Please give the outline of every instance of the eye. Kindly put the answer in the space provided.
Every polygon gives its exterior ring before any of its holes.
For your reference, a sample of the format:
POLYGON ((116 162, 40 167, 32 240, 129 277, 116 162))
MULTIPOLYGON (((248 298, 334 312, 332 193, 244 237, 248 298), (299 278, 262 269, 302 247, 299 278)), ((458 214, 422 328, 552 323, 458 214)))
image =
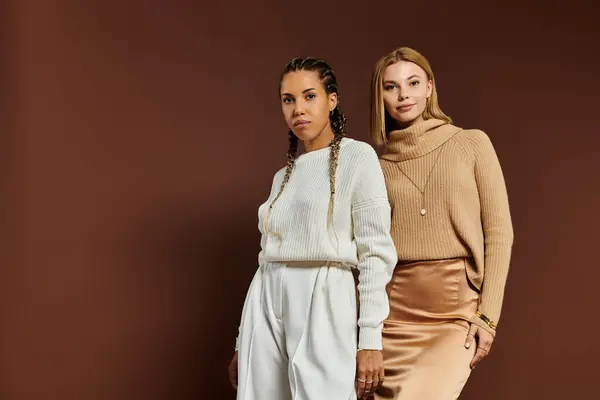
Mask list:
POLYGON ((307 94, 306 98, 310 100, 316 97, 317 96, 313 93, 308 93, 310 94, 307 94))
POLYGON ((393 89, 394 87, 394 85, 392 84, 388 84, 384 85, 384 90, 388 91, 393 89))
POLYGON ((420 81, 416 80, 409 83, 411 84, 409 85, 414 86, 418 86, 420 83, 420 81))
POLYGON ((293 98, 289 97, 285 97, 284 99, 283 97, 283 103, 288 103, 288 104, 292 102, 293 102, 293 98))

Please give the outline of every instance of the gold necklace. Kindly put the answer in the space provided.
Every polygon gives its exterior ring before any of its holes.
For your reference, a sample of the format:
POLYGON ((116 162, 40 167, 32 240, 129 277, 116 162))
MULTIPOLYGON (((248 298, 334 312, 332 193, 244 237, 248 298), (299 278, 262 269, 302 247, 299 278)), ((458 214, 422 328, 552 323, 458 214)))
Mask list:
POLYGON ((425 207, 425 192, 431 175, 443 150, 445 146, 446 142, 441 147, 437 155, 433 165, 427 177, 423 190, 421 190, 419 186, 411 179, 409 175, 405 173, 398 164, 398 168, 402 173, 412 184, 421 194, 421 204, 420 215, 425 217, 427 210, 425 207))

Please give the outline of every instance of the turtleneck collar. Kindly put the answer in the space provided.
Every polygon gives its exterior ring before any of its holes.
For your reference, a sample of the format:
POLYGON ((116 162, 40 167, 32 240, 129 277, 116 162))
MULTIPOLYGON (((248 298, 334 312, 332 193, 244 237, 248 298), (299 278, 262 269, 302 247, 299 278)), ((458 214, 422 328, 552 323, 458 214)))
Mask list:
POLYGON ((429 119, 400 130, 390 131, 388 135, 388 143, 385 151, 381 158, 391 161, 403 161, 420 157, 425 155, 433 151, 443 144, 462 129, 442 120, 436 119, 429 119))

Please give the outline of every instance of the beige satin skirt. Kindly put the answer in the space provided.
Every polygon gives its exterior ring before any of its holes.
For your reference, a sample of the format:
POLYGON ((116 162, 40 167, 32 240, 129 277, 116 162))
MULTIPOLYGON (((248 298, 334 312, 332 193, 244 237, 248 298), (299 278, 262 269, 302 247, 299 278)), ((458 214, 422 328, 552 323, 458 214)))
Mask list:
POLYGON ((479 294, 469 283, 466 273, 466 266, 472 259, 456 259, 414 262, 397 265, 388 287, 390 303, 390 314, 384 324, 383 335, 383 351, 385 371, 384 385, 375 394, 375 399, 414 400, 450 400, 458 398, 471 372, 469 364, 474 355, 476 345, 467 350, 464 345, 469 326, 468 320, 477 311, 479 294))

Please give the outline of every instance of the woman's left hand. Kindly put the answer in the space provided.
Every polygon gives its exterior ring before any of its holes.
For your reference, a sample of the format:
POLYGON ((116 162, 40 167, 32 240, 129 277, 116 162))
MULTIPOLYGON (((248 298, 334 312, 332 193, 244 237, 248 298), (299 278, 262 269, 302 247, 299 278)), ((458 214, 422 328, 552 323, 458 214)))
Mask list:
POLYGON ((469 366, 473 369, 485 356, 487 356, 491 348, 494 338, 491 334, 484 329, 473 323, 471 323, 469 331, 465 342, 465 346, 468 350, 475 342, 477 344, 477 348, 474 356, 469 366))
POLYGON ((384 377, 383 356, 381 351, 377 350, 359 350, 357 354, 357 367, 356 386, 358 399, 367 399, 383 382, 384 377))

